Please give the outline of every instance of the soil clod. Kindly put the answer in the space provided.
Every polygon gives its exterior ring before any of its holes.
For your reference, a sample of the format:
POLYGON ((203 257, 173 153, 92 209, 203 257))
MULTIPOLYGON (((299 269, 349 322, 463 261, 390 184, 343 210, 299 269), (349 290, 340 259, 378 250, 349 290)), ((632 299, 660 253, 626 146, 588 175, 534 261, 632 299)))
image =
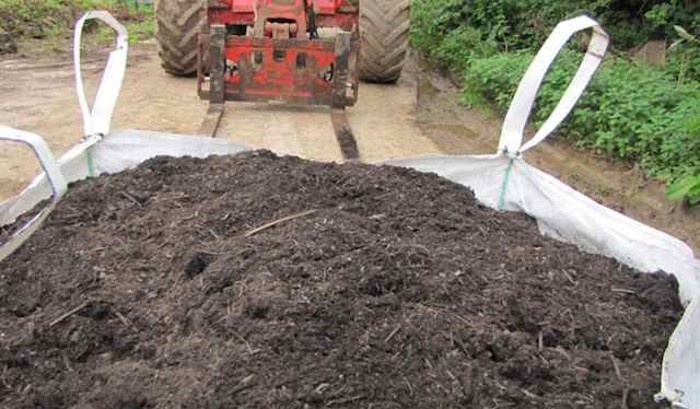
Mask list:
POLYGON ((198 252, 192 257, 185 267, 184 272, 187 278, 191 279, 205 271, 205 270, 213 260, 213 255, 206 253, 198 252))

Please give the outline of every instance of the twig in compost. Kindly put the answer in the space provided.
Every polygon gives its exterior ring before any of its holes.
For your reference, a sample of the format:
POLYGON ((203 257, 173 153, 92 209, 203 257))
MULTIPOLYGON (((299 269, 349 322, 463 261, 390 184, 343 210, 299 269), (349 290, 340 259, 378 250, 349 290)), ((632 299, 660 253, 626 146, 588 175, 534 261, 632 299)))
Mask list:
POLYGON ((626 387, 623 392, 623 394, 621 402, 621 409, 629 409, 627 401, 628 401, 629 391, 628 387, 627 389, 626 387))
POLYGON ((60 323, 89 305, 89 302, 84 302, 84 303, 73 309, 67 312, 56 319, 49 324, 49 327, 53 327, 58 324, 60 323))
POLYGON ((127 327, 131 327, 131 324, 129 320, 123 315, 118 311, 114 310, 115 314, 120 321, 127 327))
POLYGON ((398 332, 400 330, 401 326, 399 325, 384 339, 384 343, 388 343, 398 332))
POLYGON ((466 358, 470 358, 471 356, 470 352, 469 351, 466 346, 460 338, 454 338, 455 343, 456 343, 460 350, 465 356, 466 358))
POLYGON ((314 389, 314 393, 321 394, 322 394, 324 390, 330 386, 332 386, 328 383, 321 383, 314 389))
POLYGON ((213 229, 208 229, 209 233, 214 237, 216 241, 220 241, 222 240, 221 236, 220 236, 213 231, 213 229))
POLYGON ((253 374, 246 377, 238 383, 238 385, 236 386, 229 392, 231 395, 235 395, 241 392, 254 386, 256 384, 252 381, 256 378, 253 374))
POLYGON ((567 279, 573 286, 577 286, 578 283, 576 282, 566 270, 562 270, 562 272, 567 279))
POLYGON ((617 361, 612 353, 609 354, 610 358, 613 364, 614 370, 617 377, 620 381, 624 383, 626 382, 621 373, 621 371, 617 362, 617 361))
POLYGON ((64 350, 61 354, 62 359, 66 367, 69 372, 73 372, 73 370, 72 365, 71 365, 67 355, 66 354, 64 350))
POLYGON ((139 201, 135 199, 135 198, 124 191, 120 191, 120 194, 134 203, 139 207, 142 208, 143 206, 139 201))
POLYGON ((456 314, 453 314, 454 318, 455 318, 464 324, 468 327, 471 327, 472 325, 469 321, 462 317, 456 314))
POLYGON ((569 361, 573 360, 572 359, 571 355, 565 351, 563 347, 559 346, 558 345, 555 349, 555 351, 559 353, 563 356, 569 361))
POLYGON ((232 334, 242 342, 244 343, 248 350, 251 355, 254 355, 257 351, 253 349, 246 339, 241 336, 241 335, 234 331, 232 331, 232 334))
POLYGON ((451 394, 450 393, 441 383, 437 382, 435 382, 436 387, 441 390, 447 395, 451 394))
POLYGON ((613 292, 620 293, 629 294, 633 295, 636 294, 636 291, 622 288, 618 288, 612 287, 611 290, 613 292))
POLYGON ((413 388, 412 386, 406 377, 404 375, 403 379, 408 388, 410 396, 413 396, 414 392, 413 393, 413 388))
POLYGON ((197 216, 197 214, 193 214, 189 216, 187 216, 181 219, 181 222, 184 222, 192 220, 196 218, 197 216))
POLYGON ((251 230, 245 233, 243 237, 249 237, 279 224, 299 218, 305 217, 312 214, 317 212, 319 210, 313 209, 304 212, 284 217, 271 222, 251 230))

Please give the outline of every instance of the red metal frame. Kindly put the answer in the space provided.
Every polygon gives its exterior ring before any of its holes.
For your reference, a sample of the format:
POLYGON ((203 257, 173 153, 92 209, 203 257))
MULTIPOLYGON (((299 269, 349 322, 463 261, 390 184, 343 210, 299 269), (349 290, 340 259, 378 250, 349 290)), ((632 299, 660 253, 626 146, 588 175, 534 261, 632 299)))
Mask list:
POLYGON ((357 32, 358 10, 345 0, 209 0, 209 27, 224 27, 232 25, 254 26, 254 36, 236 35, 225 35, 225 40, 219 40, 219 45, 208 52, 202 47, 209 42, 207 35, 203 35, 200 50, 200 66, 213 66, 204 62, 212 57, 225 61, 219 70, 212 70, 212 83, 223 84, 223 94, 212 98, 212 93, 202 89, 204 71, 200 69, 200 95, 213 101, 222 99, 226 100, 260 102, 279 101, 291 104, 314 105, 328 105, 340 108, 354 104, 357 97, 358 81, 354 72, 354 63, 358 50, 357 32), (314 6, 316 27, 337 27, 346 32, 341 39, 310 39, 306 4, 314 6))
POLYGON ((334 42, 324 41, 278 40, 267 38, 250 38, 231 36, 226 41, 226 55, 227 65, 224 77, 226 87, 227 99, 246 101, 270 101, 279 100, 295 104, 332 105, 332 72, 336 57, 334 42), (230 64, 237 64, 235 68, 230 64))
MULTIPOLYGON (((350 32, 359 23, 358 11, 356 7, 351 5, 347 0, 309 0, 309 4, 313 3, 314 10, 317 16, 317 27, 337 27, 350 32)), ((209 7, 209 24, 237 25, 253 25, 255 22, 255 16, 254 11, 257 0, 210 0, 209 7)))

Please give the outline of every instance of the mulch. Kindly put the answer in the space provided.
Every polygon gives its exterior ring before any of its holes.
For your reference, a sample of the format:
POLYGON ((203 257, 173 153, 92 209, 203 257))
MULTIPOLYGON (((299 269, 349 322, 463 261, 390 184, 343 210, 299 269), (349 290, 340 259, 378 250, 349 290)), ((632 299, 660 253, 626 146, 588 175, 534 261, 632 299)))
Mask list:
POLYGON ((682 312, 675 279, 663 273, 643 274, 608 259, 541 236, 535 222, 524 214, 500 213, 479 204, 470 190, 436 176, 400 168, 350 164, 315 163, 262 151, 227 157, 152 159, 133 170, 76 183, 43 227, 21 249, 0 264, 0 407, 7 408, 556 408, 655 408, 664 348, 682 312))

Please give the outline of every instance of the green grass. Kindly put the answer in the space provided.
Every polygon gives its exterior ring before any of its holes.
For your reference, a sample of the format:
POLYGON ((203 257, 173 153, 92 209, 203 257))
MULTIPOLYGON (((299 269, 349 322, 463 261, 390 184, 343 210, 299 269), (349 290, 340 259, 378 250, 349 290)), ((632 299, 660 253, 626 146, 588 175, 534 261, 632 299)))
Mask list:
MULTIPOLYGON (((75 21, 87 10, 96 9, 108 10, 121 22, 126 26, 130 34, 130 41, 140 41, 153 37, 154 23, 152 6, 142 5, 136 8, 134 0, 0 0, 0 27, 18 40, 21 49, 23 40, 39 40, 47 42, 58 48, 65 43, 65 39, 70 38, 75 21)), ((90 24, 87 28, 88 33, 96 45, 104 45, 113 39, 110 29, 97 24, 90 24)))

